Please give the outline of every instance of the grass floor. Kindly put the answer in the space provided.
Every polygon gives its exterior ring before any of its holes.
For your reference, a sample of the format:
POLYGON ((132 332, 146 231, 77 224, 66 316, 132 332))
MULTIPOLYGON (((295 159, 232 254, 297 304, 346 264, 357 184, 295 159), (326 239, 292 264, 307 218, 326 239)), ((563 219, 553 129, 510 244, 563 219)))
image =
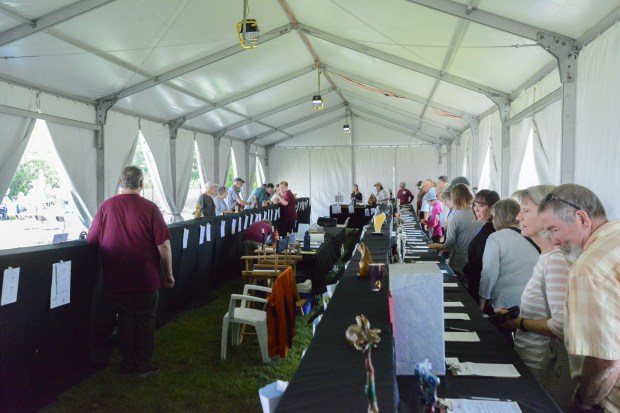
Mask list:
POLYGON ((278 379, 290 380, 298 366, 303 349, 309 345, 312 337, 311 327, 306 326, 307 316, 297 316, 296 333, 291 351, 285 359, 277 358, 263 364, 256 336, 246 336, 240 346, 234 348, 228 347, 227 360, 221 361, 220 356, 221 323, 228 306, 230 294, 242 292, 243 287, 241 281, 234 281, 214 292, 217 298, 205 307, 185 313, 156 331, 155 358, 162 368, 158 375, 145 379, 118 375, 117 371, 120 361, 119 353, 115 352, 108 368, 61 394, 56 402, 42 411, 50 413, 85 412, 233 412, 237 413, 261 411, 258 393, 259 388, 278 379))
MULTIPOLYGON (((228 346, 227 361, 220 360, 221 327, 222 319, 228 308, 230 294, 243 292, 243 285, 241 280, 230 282, 213 293, 217 298, 204 307, 182 313, 179 317, 157 330, 154 359, 162 367, 159 374, 144 380, 117 374, 121 354, 115 352, 108 368, 89 378, 60 395, 55 403, 42 411, 46 413, 100 412, 111 413, 137 412, 152 413, 232 412, 236 413, 261 412, 258 389, 278 379, 290 380, 297 369, 303 350, 308 347, 312 338, 311 326, 306 325, 309 316, 298 316, 296 322, 296 333, 291 350, 285 360, 277 357, 263 364, 256 336, 246 336, 241 345, 235 348, 228 346)), ((360 235, 355 232, 348 234, 344 244, 344 253, 333 270, 326 277, 327 284, 336 282, 344 269, 343 261, 350 257, 351 250, 360 235)))

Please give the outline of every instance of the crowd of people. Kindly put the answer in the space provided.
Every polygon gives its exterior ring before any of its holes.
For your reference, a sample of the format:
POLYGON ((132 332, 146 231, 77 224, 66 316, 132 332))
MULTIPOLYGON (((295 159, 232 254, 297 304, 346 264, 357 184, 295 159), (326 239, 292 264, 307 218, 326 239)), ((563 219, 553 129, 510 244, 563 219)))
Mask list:
MULTIPOLYGON (((437 182, 426 180, 418 182, 417 213, 433 242, 429 247, 438 250, 449 258, 448 263, 483 311, 490 315, 506 313, 512 307, 518 306, 521 314, 504 322, 498 326, 513 343, 516 351, 537 378, 565 412, 620 412, 620 222, 608 220, 600 199, 589 189, 576 184, 552 185, 538 185, 517 191, 510 198, 502 199, 494 190, 482 189, 474 193, 467 178, 458 176, 449 185, 444 175, 437 182)), ((397 197, 401 204, 414 203, 413 196, 402 182, 397 197)))
POLYGON ((283 181, 277 184, 269 183, 259 186, 253 190, 245 201, 241 194, 241 190, 246 181, 237 176, 230 187, 220 186, 213 184, 207 184, 205 190, 198 198, 196 208, 195 218, 210 217, 230 213, 239 212, 245 209, 250 209, 274 205, 280 205, 280 218, 279 233, 284 234, 292 233, 297 220, 296 201, 294 194, 288 187, 288 181, 283 181))
MULTIPOLYGON (((493 190, 483 189, 473 193, 468 178, 458 177, 449 182, 443 175, 436 183, 429 179, 418 182, 417 197, 401 182, 396 197, 401 204, 413 204, 432 241, 429 247, 449 257, 448 263, 483 311, 490 315, 506 313, 512 307, 518 306, 521 314, 498 325, 513 342, 516 351, 540 382, 566 412, 619 412, 620 405, 620 222, 607 219, 605 209, 597 195, 587 188, 574 184, 532 186, 503 199, 493 190)), ((138 196, 143 186, 143 176, 138 167, 126 167, 122 175, 122 192, 102 204, 95 217, 87 239, 100 247, 106 286, 119 308, 119 325, 122 357, 121 373, 131 373, 143 377, 157 373, 159 367, 152 362, 154 321, 159 288, 174 286, 170 249, 170 234, 156 205, 138 196), (137 251, 144 255, 137 262, 132 254, 137 251), (160 278, 160 264, 164 267, 165 278, 160 278), (124 277, 130 272, 136 277, 124 277)), ((209 184, 197 201, 196 216, 211 216, 274 204, 280 206, 280 234, 292 233, 297 218, 295 197, 285 181, 256 188, 245 201, 241 195, 244 179, 235 178, 230 188, 209 184)), ((263 222, 247 231, 248 240, 260 241, 271 232, 270 222, 263 222)), ((382 204, 392 198, 377 181, 375 199, 382 204)), ((350 199, 358 203, 364 198, 355 184, 350 199)))

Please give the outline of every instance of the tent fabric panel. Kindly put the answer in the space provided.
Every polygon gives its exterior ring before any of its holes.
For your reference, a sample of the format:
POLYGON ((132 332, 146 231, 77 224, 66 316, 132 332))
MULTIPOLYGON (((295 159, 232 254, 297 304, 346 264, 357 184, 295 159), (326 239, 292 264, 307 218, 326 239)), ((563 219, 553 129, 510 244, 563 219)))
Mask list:
POLYGON ((123 168, 132 164, 139 132, 139 124, 137 118, 114 111, 108 112, 106 123, 104 126, 104 198, 109 198, 117 193, 119 178, 123 168))
POLYGON ((370 193, 376 193, 374 185, 377 181, 381 182, 386 191, 393 190, 396 188, 395 183, 395 148, 391 147, 354 147, 353 152, 355 163, 354 183, 358 184, 360 190, 363 194, 365 203, 370 193))
POLYGON ((476 116, 478 116, 495 106, 486 96, 458 86, 441 81, 433 97, 434 101, 457 108, 461 108, 465 111, 476 116))
POLYGON ((562 134, 562 101, 557 101, 538 112, 534 114, 534 139, 533 143, 534 153, 534 159, 539 180, 542 183, 560 184, 561 180, 561 166, 562 134))
POLYGON ((179 129, 175 141, 176 195, 176 202, 177 210, 182 212, 188 196, 189 189, 193 164, 193 157, 195 148, 194 141, 194 133, 184 129, 179 129))
POLYGON ((2 125, 2 133, 3 151, 0 152, 0 202, 2 201, 12 181, 16 171, 19 165, 30 138, 29 128, 34 127, 30 124, 36 120, 27 118, 0 113, 0 125, 2 125))
MULTIPOLYGON (((271 125, 280 126, 311 115, 313 114, 320 115, 323 112, 314 110, 312 104, 312 96, 308 96, 308 101, 262 119, 261 122, 271 125)), ((321 96, 324 101, 324 109, 328 109, 341 103, 342 101, 336 92, 330 92, 321 96)))
POLYGON ((352 127, 353 141, 355 146, 380 145, 411 145, 428 144, 428 143, 409 135, 404 134, 391 129, 388 129, 366 120, 355 117, 353 126, 352 127))
POLYGON ((215 164, 214 141, 213 137, 207 134, 197 133, 196 132, 195 139, 198 151, 198 162, 202 177, 204 181, 202 186, 205 186, 209 183, 215 183, 215 164))
POLYGON ((530 40, 478 24, 470 23, 467 27, 460 46, 456 51, 454 58, 448 70, 451 74, 510 93, 529 79, 531 73, 521 70, 523 66, 531 67, 536 72, 555 60, 553 56, 537 46, 531 47, 509 47, 516 45, 530 45, 535 43, 530 40), (471 62, 484 62, 484 66, 471 64, 471 62), (519 65, 514 64, 518 61, 519 65))
MULTIPOLYGON (((588 29, 592 27, 606 16, 619 5, 615 0, 597 0, 585 2, 562 1, 556 2, 542 2, 534 0, 530 0, 515 2, 498 2, 494 0, 482 0, 477 8, 494 14, 570 37, 578 38, 588 29)), ((465 0, 456 0, 462 3, 470 4, 465 0)))
POLYGON ((94 54, 87 53, 79 48, 43 32, 39 32, 11 43, 0 48, 0 56, 36 56, 29 58, 14 58, 2 61, 2 76, 17 79, 28 79, 33 85, 37 85, 45 89, 59 90, 68 95, 80 96, 87 99, 93 100, 120 89, 130 80, 142 81, 144 78, 127 69, 107 61, 94 54))
MULTIPOLYGON (((314 133, 317 128, 320 128, 326 125, 339 124, 339 128, 340 136, 342 136, 342 125, 344 124, 345 114, 345 109, 343 108, 322 116, 317 116, 314 118, 304 122, 297 124, 286 129, 285 132, 295 136, 305 136, 308 145, 316 145, 315 139, 308 139, 308 134, 314 133), (311 128, 312 132, 306 132, 311 128)), ((320 138, 322 142, 326 142, 325 138, 320 138)))
MULTIPOLYGON (((225 126, 244 120, 244 117, 227 110, 220 108, 221 109, 216 109, 187 121, 188 125, 193 125, 195 122, 201 125, 208 130, 215 131, 225 127, 225 126)), ((205 106, 208 104, 204 104, 200 106, 205 106)))
POLYGON ((219 101, 223 99, 286 75, 294 71, 312 65, 314 61, 303 45, 296 33, 290 33, 260 45, 260 53, 239 53, 174 79, 173 83, 212 100, 219 101), (270 70, 256 70, 267 66, 270 70))
POLYGON ((340 193, 345 201, 348 201, 351 190, 352 183, 351 158, 351 148, 314 148, 310 151, 311 189, 311 222, 316 222, 320 216, 329 216, 330 212, 330 205, 334 203, 336 195, 340 193))
POLYGON ((431 179, 435 182, 440 174, 438 153, 435 146, 425 145, 410 147, 402 147, 396 148, 396 166, 395 195, 398 188, 399 183, 404 181, 408 189, 417 196, 417 189, 415 186, 418 180, 431 179))
POLYGON ((247 139, 255 136, 266 131, 270 130, 270 128, 261 124, 255 122, 244 126, 231 131, 227 132, 227 136, 242 139, 247 139))
POLYGON ((119 109, 124 109, 133 113, 148 113, 149 117, 168 120, 178 117, 190 111, 203 107, 207 105, 204 101, 196 99, 169 87, 165 85, 158 85, 120 100, 115 106, 119 109))
POLYGON ((305 148, 295 149, 289 149, 275 148, 269 152, 269 180, 274 183, 286 180, 289 184, 289 189, 299 197, 309 197, 311 194, 311 185, 310 154, 310 150, 305 148))
POLYGON ((46 122, 51 139, 71 183, 73 197, 76 202, 78 212, 83 223, 88 227, 91 223, 97 209, 97 183, 96 168, 84 168, 84 165, 97 165, 97 154, 95 142, 95 134, 93 130, 74 127, 50 122, 46 122))
POLYGON ((605 206, 608 219, 620 219, 620 206, 616 192, 610 189, 610 183, 620 182, 620 169, 617 157, 620 152, 620 141, 617 134, 620 129, 620 117, 617 112, 620 105, 620 97, 617 92, 620 88, 620 79, 617 75, 617 68, 620 63, 620 51, 617 46, 620 42, 620 24, 617 23, 582 50, 578 62, 577 97, 575 182, 589 188, 599 196, 605 206))
POLYGON ((319 125, 312 131, 277 145, 281 147, 312 146, 342 146, 349 145, 350 141, 350 135, 344 134, 342 128, 344 119, 337 118, 328 124, 319 125))

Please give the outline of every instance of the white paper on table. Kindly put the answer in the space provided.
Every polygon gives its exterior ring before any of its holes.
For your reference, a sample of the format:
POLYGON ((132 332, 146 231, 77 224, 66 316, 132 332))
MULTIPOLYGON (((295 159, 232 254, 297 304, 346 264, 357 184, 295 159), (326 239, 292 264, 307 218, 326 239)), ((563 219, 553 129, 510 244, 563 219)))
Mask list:
POLYGON ((185 228, 184 228, 183 232, 183 236, 182 249, 187 249, 188 243, 189 229, 185 228))
POLYGON ((476 332, 444 332, 444 340, 447 342, 479 342, 480 340, 476 332))
POLYGON ((365 216, 368 216, 366 217, 370 216, 370 211, 369 209, 365 209, 365 216))
POLYGON ((488 377, 511 378, 517 378, 521 376, 513 364, 476 363, 472 362, 460 362, 457 366, 459 371, 456 371, 456 375, 463 376, 483 376, 488 377))
POLYGON ((236 218, 233 218, 232 221, 231 230, 231 234, 235 234, 236 232, 237 225, 236 224, 236 220, 237 222, 236 218))
POLYGON ((244 219, 244 230, 248 228, 248 223, 249 215, 246 215, 244 219))
POLYGON ((332 205, 332 213, 335 214, 341 214, 342 212, 341 206, 339 205, 332 205))
POLYGON ((71 273, 71 261, 61 261, 61 262, 53 264, 51 289, 50 294, 50 309, 70 303, 71 273))
POLYGON ((444 283, 443 286, 446 287, 458 287, 458 283, 444 283))
POLYGON ((1 306, 16 302, 18 290, 19 282, 20 267, 14 268, 8 267, 10 268, 5 269, 4 272, 0 305, 1 306))
POLYGON ((522 412, 517 402, 508 401, 488 400, 457 399, 445 399, 445 402, 451 406, 450 413, 520 413, 522 412))
POLYGON ((470 320, 470 318, 468 314, 464 313, 444 313, 444 319, 447 320, 470 320))
POLYGON ((461 302, 444 302, 444 308, 449 307, 464 307, 463 303, 461 302))
POLYGON ((209 242, 211 241, 211 224, 207 224, 206 229, 206 241, 209 242))
POLYGON ((204 243, 205 233, 205 226, 201 225, 200 224, 199 241, 199 245, 201 245, 204 243))
POLYGON ((354 214, 354 207, 353 205, 349 205, 348 210, 349 214, 354 214))
POLYGON ((225 226, 226 222, 227 221, 223 220, 221 222, 221 228, 220 235, 221 233, 221 238, 225 237, 225 226))

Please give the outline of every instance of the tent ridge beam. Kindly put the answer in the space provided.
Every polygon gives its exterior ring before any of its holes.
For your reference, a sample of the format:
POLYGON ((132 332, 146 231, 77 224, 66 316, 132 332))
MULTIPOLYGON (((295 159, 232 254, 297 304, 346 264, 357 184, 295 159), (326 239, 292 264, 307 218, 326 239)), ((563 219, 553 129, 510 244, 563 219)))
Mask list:
MULTIPOLYGON (((234 55, 246 51, 237 44, 197 60, 163 73, 156 75, 151 78, 119 91, 113 93, 107 96, 116 95, 122 99, 176 78, 183 75, 224 59, 234 55)), ((281 36, 291 31, 293 25, 287 24, 271 31, 261 36, 261 43, 263 43, 281 36)))
POLYGON ((471 115, 471 114, 462 110, 445 105, 421 96, 398 89, 354 74, 334 67, 329 65, 324 65, 324 70, 340 76, 354 79, 364 84, 388 91, 405 98, 419 103, 428 105, 437 109, 444 110, 455 115, 463 116, 464 115, 471 115))
POLYGON ((339 118, 335 118, 318 125, 314 126, 303 130, 294 134, 290 135, 286 138, 284 138, 274 142, 265 148, 271 149, 275 146, 282 143, 297 137, 302 136, 318 128, 330 125, 339 121, 339 118))
POLYGON ((444 72, 382 51, 341 37, 300 23, 298 23, 298 29, 309 35, 329 42, 387 62, 422 74, 437 79, 480 93, 489 97, 508 97, 508 93, 453 75, 444 72))
POLYGON ((206 106, 181 116, 188 120, 207 113, 216 109, 221 108, 234 102, 245 98, 273 87, 294 79, 303 75, 311 72, 316 69, 316 65, 314 64, 309 66, 257 86, 251 89, 206 106))
POLYGON ((116 1, 117 0, 83 0, 74 3, 33 20, 29 23, 25 23, 1 33, 0 34, 0 47, 36 33, 50 28, 54 26, 97 8, 116 1))
MULTIPOLYGON (((397 127, 393 124, 367 116, 363 114, 358 113, 354 113, 353 116, 371 123, 394 131, 429 143, 435 144, 437 142, 429 140, 427 137, 421 136, 417 133, 410 130, 404 130, 397 127)), ((388 146, 394 146, 393 144, 388 146)), ((371 146, 376 146, 374 145, 368 145, 371 146)))
MULTIPOLYGON (((466 5, 449 0, 406 0, 412 3, 429 8, 492 28, 513 34, 534 41, 538 42, 538 33, 543 29, 536 27, 481 10, 469 7, 466 5)), ((551 33, 560 37, 562 35, 551 33)))

